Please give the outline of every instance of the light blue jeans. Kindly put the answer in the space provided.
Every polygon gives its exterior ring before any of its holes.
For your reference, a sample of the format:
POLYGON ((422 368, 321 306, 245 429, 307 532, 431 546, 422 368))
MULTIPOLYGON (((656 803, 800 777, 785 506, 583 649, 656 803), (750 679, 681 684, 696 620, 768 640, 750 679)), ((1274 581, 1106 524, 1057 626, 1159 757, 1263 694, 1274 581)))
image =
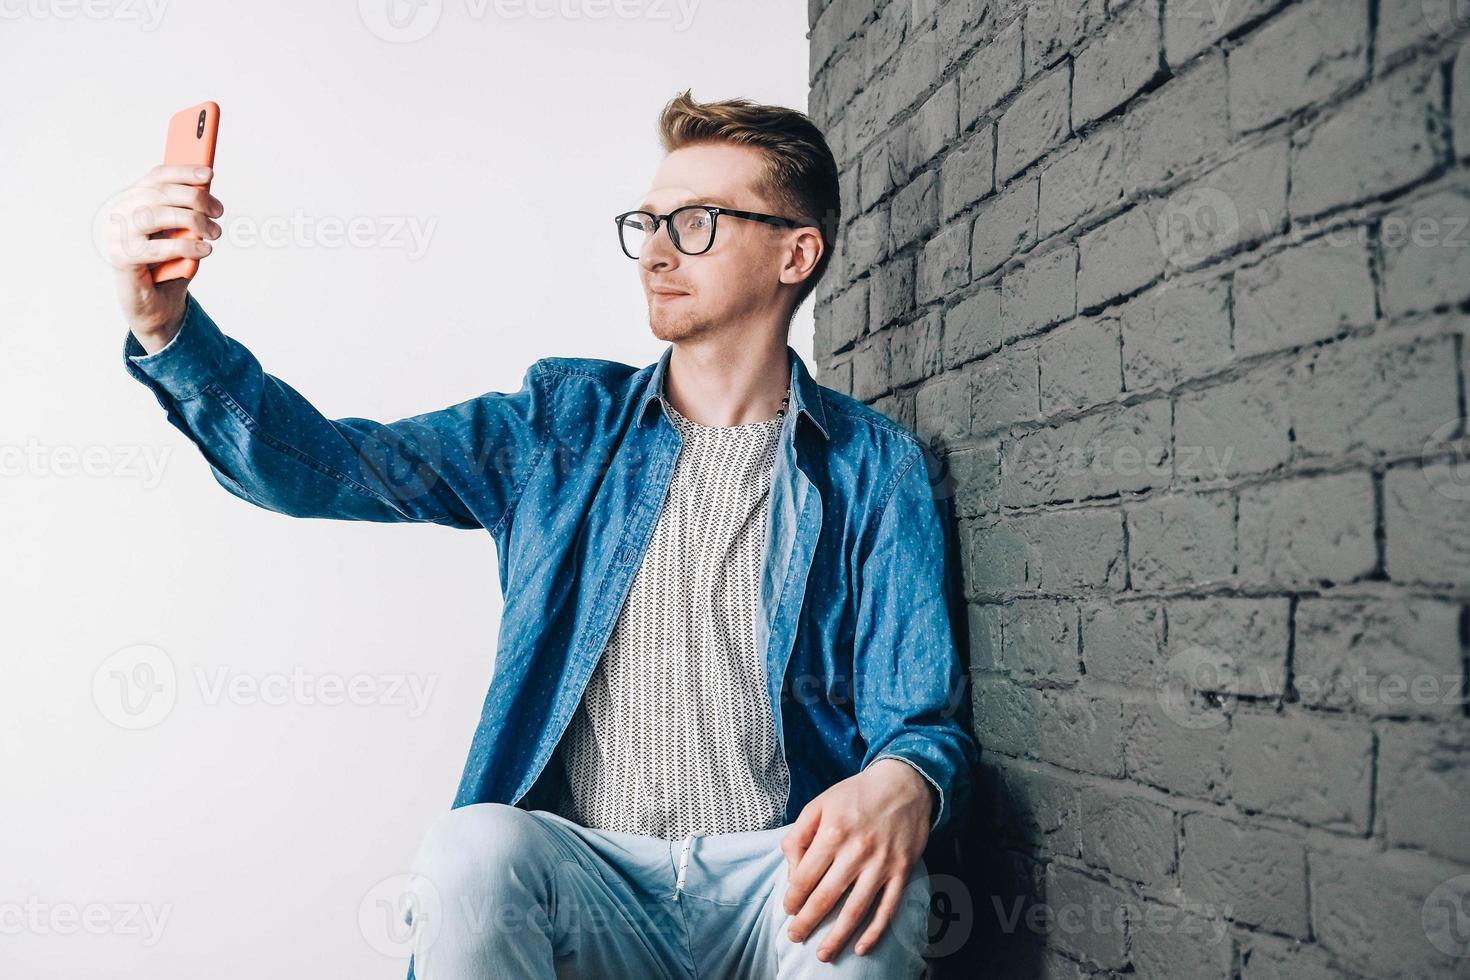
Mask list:
POLYGON ((816 958, 817 948, 842 909, 840 900, 803 944, 790 942, 782 903, 787 882, 786 859, 778 846, 790 825, 763 831, 691 836, 681 841, 584 827, 551 812, 486 802, 453 809, 437 820, 425 838, 414 864, 409 903, 415 980, 484 980, 582 977, 615 980, 750 978, 860 978, 914 980, 924 975, 930 882, 923 860, 917 860, 889 925, 873 948, 860 957, 852 949, 871 916, 871 909, 835 959, 824 963, 816 958))

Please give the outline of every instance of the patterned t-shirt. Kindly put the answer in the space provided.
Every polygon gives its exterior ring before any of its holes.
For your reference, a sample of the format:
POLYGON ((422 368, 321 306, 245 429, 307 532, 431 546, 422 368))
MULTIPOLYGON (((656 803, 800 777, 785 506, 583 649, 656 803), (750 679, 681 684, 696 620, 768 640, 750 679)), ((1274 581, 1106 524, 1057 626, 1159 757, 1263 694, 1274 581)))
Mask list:
POLYGON ((757 654, 754 631, 769 494, 782 417, 730 427, 707 426, 686 418, 664 403, 683 440, 653 536, 604 651, 557 751, 566 777, 557 813, 584 826, 676 839, 689 835, 772 829, 782 824, 790 777, 778 751, 764 665, 757 654))

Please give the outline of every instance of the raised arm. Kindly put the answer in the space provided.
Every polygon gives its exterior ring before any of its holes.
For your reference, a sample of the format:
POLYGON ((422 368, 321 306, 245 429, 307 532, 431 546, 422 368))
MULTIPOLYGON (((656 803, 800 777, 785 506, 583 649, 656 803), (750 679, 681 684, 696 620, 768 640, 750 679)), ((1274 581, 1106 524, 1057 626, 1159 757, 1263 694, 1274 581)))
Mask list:
POLYGON ((491 392, 444 409, 386 423, 352 417, 329 420, 287 382, 265 372, 252 352, 220 329, 187 290, 186 279, 153 285, 149 265, 177 255, 203 255, 206 242, 148 238, 154 232, 188 225, 211 239, 220 229, 206 214, 221 215, 223 206, 199 185, 204 177, 187 168, 156 168, 116 201, 111 211, 111 256, 120 301, 129 330, 123 347, 128 373, 153 391, 171 422, 200 448, 218 482, 237 497, 289 516, 385 522, 423 522, 500 531, 522 487, 548 447, 552 398, 559 374, 543 371, 539 360, 526 371, 520 389, 512 393, 491 392))

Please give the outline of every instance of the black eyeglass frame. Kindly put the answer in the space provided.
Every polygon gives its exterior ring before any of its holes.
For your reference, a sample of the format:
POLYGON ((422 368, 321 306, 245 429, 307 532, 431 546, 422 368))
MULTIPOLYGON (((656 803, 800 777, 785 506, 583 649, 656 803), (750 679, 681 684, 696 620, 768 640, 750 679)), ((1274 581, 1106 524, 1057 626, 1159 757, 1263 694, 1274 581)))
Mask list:
POLYGON ((668 223, 670 241, 680 253, 687 255, 699 255, 711 249, 716 238, 719 214, 791 228, 816 227, 812 222, 768 214, 710 205, 691 204, 680 207, 665 215, 637 209, 614 216, 615 224, 621 249, 627 257, 635 260, 639 257, 629 253, 622 234, 623 224, 628 217, 639 214, 646 215, 655 221, 654 227, 648 236, 649 240, 656 235, 661 225, 668 223), (708 245, 696 252, 688 251, 682 247, 672 218, 682 212, 695 209, 707 211, 712 218, 708 245))

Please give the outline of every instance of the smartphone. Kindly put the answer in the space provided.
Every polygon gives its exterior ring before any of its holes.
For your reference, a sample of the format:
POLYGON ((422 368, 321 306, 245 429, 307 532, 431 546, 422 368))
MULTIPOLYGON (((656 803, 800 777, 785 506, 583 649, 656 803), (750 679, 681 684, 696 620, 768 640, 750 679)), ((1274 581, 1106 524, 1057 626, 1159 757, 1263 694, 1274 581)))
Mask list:
MULTIPOLYGON (((209 101, 184 109, 173 115, 168 126, 164 163, 171 165, 201 165, 213 167, 220 114, 220 109, 216 102, 209 101)), ((190 280, 196 275, 199 265, 198 258, 174 258, 152 266, 152 277, 155 284, 179 278, 190 280)), ((171 229, 153 234, 149 238, 184 238, 200 240, 201 236, 191 229, 171 229)), ((208 190, 208 183, 203 186, 208 190)))

